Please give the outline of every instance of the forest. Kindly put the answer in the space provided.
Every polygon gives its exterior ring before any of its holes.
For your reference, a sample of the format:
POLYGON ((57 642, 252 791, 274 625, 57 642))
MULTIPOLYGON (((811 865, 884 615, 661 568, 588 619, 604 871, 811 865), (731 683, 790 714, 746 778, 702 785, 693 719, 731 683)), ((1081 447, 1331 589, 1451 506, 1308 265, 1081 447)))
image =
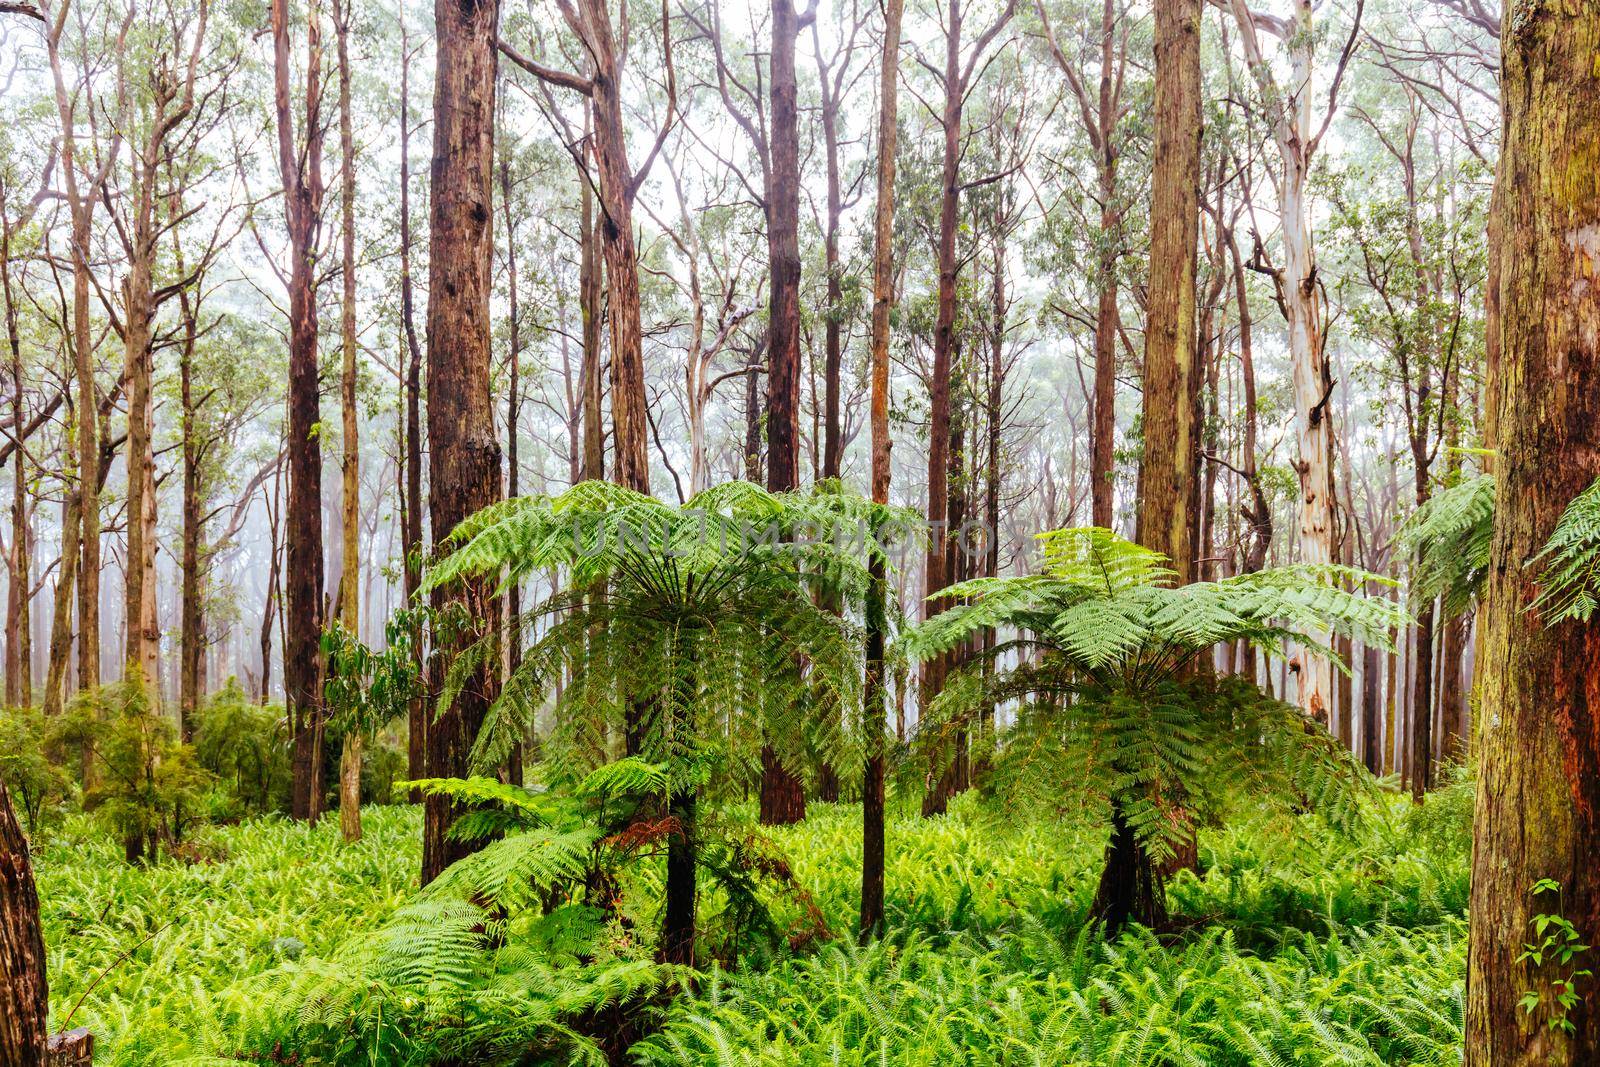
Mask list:
POLYGON ((1061 1067, 1596 1066, 1600 1056, 1600 173, 1600 2, 1569 0, 432 0, 0 0, 0 548, 5 586, 0 735, 0 1067, 112 1065, 1057 1065, 1061 1067))

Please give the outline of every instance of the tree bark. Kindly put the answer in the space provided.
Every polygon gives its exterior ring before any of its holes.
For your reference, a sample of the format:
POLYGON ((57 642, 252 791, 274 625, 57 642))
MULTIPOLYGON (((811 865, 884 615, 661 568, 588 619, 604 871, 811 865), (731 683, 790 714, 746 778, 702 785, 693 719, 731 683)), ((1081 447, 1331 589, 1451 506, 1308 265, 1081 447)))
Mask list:
MULTIPOLYGON (((501 455, 490 397, 492 254, 492 178, 497 61, 498 0, 435 0, 438 51, 435 88, 427 339, 428 439, 430 455, 430 507, 433 543, 440 545, 459 522, 501 497, 501 455)), ((470 753, 494 692, 497 671, 482 665, 465 682, 459 696, 429 722, 424 766, 428 777, 465 777, 470 771, 470 753)), ((491 581, 477 578, 434 591, 434 608, 440 612, 459 604, 471 621, 452 648, 436 650, 432 674, 436 692, 448 659, 493 626, 499 615, 491 581)), ((462 810, 443 796, 426 799, 421 882, 427 884, 454 861, 474 850, 472 844, 450 839, 448 830, 462 810)))
MULTIPOLYGON (((1505 9, 1501 84, 1503 145, 1496 185, 1497 222, 1504 247, 1497 272, 1500 361, 1490 388, 1496 423, 1498 498, 1488 583, 1481 610, 1482 642, 1478 676, 1482 706, 1490 711, 1479 728, 1480 763, 1473 863, 1465 1046, 1467 1067, 1558 1066, 1600 1063, 1600 1017, 1592 977, 1576 978, 1579 1002, 1569 1013, 1554 1002, 1552 984, 1571 968, 1519 958, 1535 913, 1561 913, 1588 945, 1600 936, 1600 693, 1600 620, 1550 622, 1529 606, 1545 570, 1535 559, 1568 503, 1600 474, 1600 224, 1600 169, 1594 165, 1594 145, 1600 141, 1600 95, 1594 92, 1594 56, 1600 52, 1600 11, 1590 6, 1559 8, 1519 0, 1505 9), (1540 878, 1557 882, 1560 895, 1532 891, 1540 878), (1529 990, 1540 999, 1529 1011, 1519 1004, 1529 990)), ((1586 954, 1573 965, 1592 970, 1586 954)))
POLYGON ((16 819, 5 783, 0 781, 0 1067, 39 1067, 46 1062, 48 995, 46 958, 39 916, 39 902, 32 873, 27 842, 16 819))
POLYGON ((362 838, 362 824, 360 800, 360 791, 363 756, 363 738, 358 728, 350 728, 343 737, 340 764, 340 794, 339 813, 342 840, 346 843, 352 843, 362 838))
POLYGON ((1145 448, 1141 466, 1137 541, 1166 555, 1182 582, 1190 575, 1192 552, 1189 505, 1196 452, 1194 409, 1196 285, 1201 133, 1199 36, 1200 0, 1172 0, 1157 6, 1155 34, 1156 77, 1154 170, 1152 180, 1149 303, 1146 333, 1143 417, 1145 448))

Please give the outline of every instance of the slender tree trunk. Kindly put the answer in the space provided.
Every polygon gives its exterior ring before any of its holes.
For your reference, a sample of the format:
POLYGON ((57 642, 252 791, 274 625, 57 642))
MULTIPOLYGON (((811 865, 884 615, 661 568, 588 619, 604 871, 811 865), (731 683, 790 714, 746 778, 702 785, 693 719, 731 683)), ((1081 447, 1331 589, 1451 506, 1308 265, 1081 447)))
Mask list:
MULTIPOLYGON (((520 364, 521 345, 515 215, 511 208, 511 179, 509 157, 500 160, 501 199, 506 231, 508 296, 509 373, 506 426, 506 495, 511 499, 519 495, 519 434, 521 397, 520 364)), ((505 662, 508 676, 521 663, 521 584, 513 582, 507 591, 506 606, 506 639, 505 662)), ((512 745, 506 769, 507 781, 518 786, 524 785, 524 745, 520 739, 512 745)))
MULTIPOLYGON (((69 572, 77 576, 78 610, 78 683, 81 688, 96 688, 100 681, 99 583, 100 571, 100 446, 90 305, 93 282, 89 266, 92 221, 101 181, 91 179, 88 189, 81 186, 76 145, 76 101, 66 85, 59 45, 69 9, 63 0, 45 36, 61 130, 61 164, 69 211, 73 262, 72 325, 69 342, 77 391, 74 431, 77 446, 78 500, 69 510, 78 528, 71 536, 73 551, 81 556, 70 568, 63 559, 58 578, 58 590, 65 583, 69 599, 74 582, 68 581, 69 572)), ((58 661, 57 641, 52 640, 50 682, 59 689, 65 682, 65 658, 58 661)), ((64 693, 46 691, 45 705, 60 708, 64 693)), ((62 617, 63 598, 58 595, 56 617, 62 617)), ((110 153, 116 155, 116 141, 110 153)))
POLYGON ((46 1062, 48 995, 46 957, 39 915, 39 903, 31 868, 28 843, 15 817, 7 787, 0 780, 0 1067, 40 1067, 46 1062))
MULTIPOLYGON (((405 462, 402 525, 404 588, 407 607, 417 608, 423 544, 421 403, 422 353, 415 327, 411 246, 409 151, 409 48, 402 8, 401 16, 400 183, 399 209, 401 317, 407 356, 404 391, 405 420, 404 439, 405 462)), ((413 699, 408 710, 408 776, 414 780, 424 777, 427 728, 426 699, 419 697, 413 699)), ((414 650, 420 662, 423 653, 420 626, 413 630, 414 650)), ((420 790, 410 791, 411 803, 421 802, 420 790)))
POLYGON ((762 479, 762 456, 761 433, 762 411, 760 381, 762 354, 759 347, 750 352, 746 371, 744 412, 745 417, 744 466, 744 479, 753 483, 759 483, 762 479))
POLYGON ((56 717, 64 708, 66 673, 72 645, 73 600, 79 556, 80 514, 80 493, 77 488, 69 486, 63 508, 61 554, 57 570, 43 708, 46 717, 56 717))
MULTIPOLYGON (((1362 760, 1367 769, 1376 776, 1383 773, 1380 718, 1382 706, 1382 654, 1380 649, 1372 646, 1363 646, 1361 703, 1362 711, 1362 760)), ((1375 595, 1370 589, 1368 595, 1375 595)))
POLYGON ((279 525, 283 471, 281 464, 274 476, 273 498, 269 510, 269 560, 266 592, 259 638, 262 670, 258 704, 268 704, 271 689, 272 636, 275 611, 279 604, 281 560, 281 548, 279 525))
POLYGON ((1587 954, 1567 966, 1548 958, 1538 964, 1522 953, 1534 915, 1558 913, 1574 925, 1581 944, 1600 942, 1600 677, 1600 619, 1557 623, 1529 608, 1545 570, 1535 559, 1569 502, 1600 474, 1600 239, 1600 174, 1592 154, 1600 135, 1600 94, 1594 92, 1594 57, 1600 53, 1600 11, 1590 7, 1559 9, 1517 0, 1505 9, 1501 85, 1503 144, 1497 179, 1498 226, 1507 251, 1498 265, 1500 362, 1492 383, 1499 489, 1488 585, 1481 607, 1482 642, 1478 678, 1485 720, 1479 727, 1479 785, 1475 819, 1465 1046, 1467 1067, 1556 1067, 1600 1063, 1600 1011, 1591 977, 1575 977, 1578 1002, 1570 1010, 1557 1003, 1555 984, 1574 970, 1592 970, 1587 954), (1560 893, 1533 890, 1542 878, 1556 882, 1560 893))
POLYGON ((360 515, 359 430, 358 426, 355 229, 356 165, 350 88, 351 74, 348 44, 351 0, 334 0, 333 17, 335 25, 339 74, 339 119, 341 158, 341 241, 342 267, 341 336, 342 358, 340 384, 342 444, 341 479, 342 558, 339 613, 344 626, 359 639, 360 515))
POLYGON ((202 658, 204 654, 203 584, 201 570, 202 541, 203 537, 201 451, 196 422, 198 409, 193 380, 193 362, 197 331, 196 314, 186 293, 180 295, 183 314, 183 337, 179 353, 180 396, 182 427, 182 449, 180 661, 179 709, 181 735, 186 742, 192 740, 194 722, 201 694, 202 658))
POLYGON ((359 729, 351 728, 343 736, 340 764, 340 801, 339 808, 341 835, 344 842, 352 843, 362 839, 362 822, 360 800, 360 792, 363 756, 363 739, 359 729))
MULTIPOLYGON (((937 289, 933 357, 929 390, 929 435, 926 520, 930 531, 924 565, 924 620, 943 610, 943 604, 934 597, 949 583, 946 568, 949 510, 952 357, 955 346, 956 287, 959 270, 956 247, 959 218, 959 173, 964 88, 961 77, 962 0, 949 0, 944 21, 946 51, 943 78, 945 94, 941 119, 943 139, 940 186, 940 207, 936 253, 937 289)), ((945 683, 948 658, 941 654, 922 662, 918 704, 924 716, 945 683)), ((924 815, 943 811, 944 805, 936 775, 937 759, 930 769, 923 806, 924 815)))
MULTIPOLYGON (((598 480, 605 478, 602 400, 601 303, 603 291, 602 256, 597 248, 599 241, 594 219, 594 198, 587 180, 580 180, 580 307, 583 346, 581 370, 583 419, 583 479, 598 480)), ((586 118, 590 110, 586 104, 586 118)))
POLYGON ((18 317, 11 275, 11 226, 6 214, 6 183, 0 179, 0 257, 0 294, 5 298, 5 325, 10 358, 9 365, 12 394, 11 411, 15 446, 13 452, 12 546, 10 557, 10 590, 7 621, 5 698, 10 706, 27 706, 32 704, 31 577, 31 529, 26 462, 22 357, 18 317))
MULTIPOLYGON (((435 92, 427 362, 430 510, 434 545, 441 544, 458 523, 499 498, 501 453, 490 398, 492 255, 492 178, 497 61, 496 42, 498 7, 496 0, 436 0, 438 52, 435 92)), ((470 772, 469 755, 493 695, 497 671, 481 666, 465 682, 458 697, 429 724, 424 768, 430 777, 462 777, 470 772)), ((449 838, 449 829, 462 810, 445 797, 429 797, 425 802, 422 881, 426 885, 449 865, 474 849, 472 845, 449 838)), ((457 651, 499 617, 491 580, 477 579, 434 591, 435 609, 461 604, 474 624, 458 638, 457 651)), ((450 651, 436 653, 433 682, 437 690, 450 651)))
MULTIPOLYGON (((870 373, 871 498, 876 505, 888 504, 891 474, 888 408, 890 320, 893 306, 893 235, 897 132, 898 67, 904 0, 886 0, 880 79, 877 180, 875 213, 870 373)), ((866 664, 863 727, 865 754, 863 773, 863 854, 859 935, 864 941, 880 932, 884 921, 885 859, 886 639, 889 590, 884 556, 875 552, 869 559, 869 585, 866 616, 866 664)))

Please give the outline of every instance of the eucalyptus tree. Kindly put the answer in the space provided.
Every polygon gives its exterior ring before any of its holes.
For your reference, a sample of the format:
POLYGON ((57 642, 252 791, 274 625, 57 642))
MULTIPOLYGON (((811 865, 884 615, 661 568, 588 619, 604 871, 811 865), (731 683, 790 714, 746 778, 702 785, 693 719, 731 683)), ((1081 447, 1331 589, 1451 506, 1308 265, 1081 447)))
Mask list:
MULTIPOLYGON (((429 452, 429 510, 434 546, 442 544, 460 524, 502 498, 501 453, 490 395, 491 333, 490 310, 494 246, 492 221, 498 3, 463 0, 436 6, 437 65, 435 83, 427 335, 427 440, 429 452)), ((479 663, 472 675, 451 685, 427 725, 424 768, 430 778, 464 775, 471 750, 495 692, 498 672, 491 661, 479 663)), ((464 574, 459 582, 430 584, 434 609, 465 615, 435 648, 435 669, 442 673, 445 657, 483 635, 494 644, 499 605, 488 580, 464 574)), ((449 831, 462 809, 442 795, 425 800, 422 871, 424 885, 473 847, 449 831)))
MULTIPOLYGON (((1336 558, 1336 496, 1334 482, 1333 378, 1328 360, 1323 305, 1318 286, 1310 186, 1313 165, 1339 104, 1340 90, 1360 34, 1363 3, 1357 2, 1350 27, 1333 59, 1322 116, 1316 113, 1318 46, 1324 39, 1315 23, 1313 0, 1292 0, 1289 14, 1282 17, 1251 8, 1247 0, 1226 0, 1237 28, 1242 57, 1259 96, 1261 117, 1269 126, 1280 164, 1275 176, 1282 263, 1270 264, 1259 252, 1253 265, 1271 277, 1287 325, 1296 420, 1297 468, 1301 490, 1297 537, 1302 559, 1311 563, 1332 563, 1336 558), (1276 72, 1272 56, 1263 42, 1273 38, 1288 66, 1287 74, 1276 72)), ((1332 678, 1330 662, 1323 656, 1308 655, 1298 670, 1301 705, 1322 723, 1329 720, 1332 678)))
POLYGON ((287 463, 289 487, 285 523, 287 554, 284 613, 285 623, 284 674, 293 743, 292 815, 299 819, 315 820, 321 803, 321 713, 318 686, 323 608, 324 569, 321 514, 321 448, 316 293, 317 237, 321 226, 324 194, 322 92, 322 17, 315 2, 305 10, 304 94, 298 112, 291 91, 291 6, 287 0, 271 0, 270 20, 273 49, 273 94, 279 176, 283 184, 284 212, 289 241, 289 367, 287 401, 287 463))

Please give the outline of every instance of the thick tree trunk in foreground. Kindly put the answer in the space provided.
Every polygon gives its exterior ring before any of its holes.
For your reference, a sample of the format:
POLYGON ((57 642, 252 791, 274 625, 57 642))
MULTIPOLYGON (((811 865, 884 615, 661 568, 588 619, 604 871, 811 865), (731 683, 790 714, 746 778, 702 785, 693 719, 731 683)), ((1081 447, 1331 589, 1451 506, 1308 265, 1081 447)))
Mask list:
MULTIPOLYGON (((435 0, 438 45, 432 174, 430 279, 427 331, 428 440, 430 453, 430 506, 433 542, 440 545, 459 522, 501 497, 501 457, 490 396, 492 256, 492 182, 498 2, 471 0, 435 0)), ((429 777, 465 777, 469 772, 471 750, 494 692, 496 671, 481 666, 452 705, 428 723, 425 771, 429 777)), ((483 635, 499 616, 491 580, 478 579, 434 592, 436 610, 460 603, 474 622, 455 647, 435 652, 433 687, 437 689, 450 654, 483 635)), ((426 798, 421 881, 426 884, 450 864, 473 850, 471 845, 448 838, 449 827, 462 812, 445 797, 426 798)))
POLYGON ((38 898, 31 869, 27 842, 16 819, 5 784, 0 781, 0 1067, 39 1067, 45 1062, 48 1000, 45 949, 41 933, 38 898))
POLYGON ((321 802, 321 716, 320 683, 323 577, 324 573, 321 518, 321 458, 316 305, 316 239, 322 209, 321 58, 320 15, 314 3, 307 13, 307 51, 304 161, 294 132, 295 112, 290 99, 289 0, 273 0, 271 9, 275 64, 274 88, 280 171, 284 185, 290 245, 290 342, 287 445, 289 485, 285 532, 288 553, 285 573, 285 687, 293 740, 291 813, 297 819, 316 819, 321 802))
MULTIPOLYGON (((888 504, 891 472, 888 410, 890 321, 893 304, 893 236, 897 130, 898 69, 903 0, 886 0, 880 83, 877 184, 874 223, 873 296, 870 377, 871 495, 874 504, 888 504)), ((861 900, 858 931, 863 940, 875 935, 883 926, 885 858, 886 645, 888 589, 885 560, 876 554, 869 560, 864 713, 865 755, 863 773, 863 851, 861 900)))
MULTIPOLYGON (((1496 473, 1500 483, 1488 587, 1480 610, 1483 629, 1478 678, 1483 709, 1472 887, 1465 1058, 1468 1067, 1562 1067, 1600 1063, 1600 1009, 1593 977, 1576 978, 1579 1004, 1568 1013, 1555 1004, 1553 984, 1574 968, 1520 959, 1535 914, 1559 913, 1574 924, 1582 944, 1600 944, 1600 681, 1600 621, 1548 623, 1528 606, 1544 571, 1534 560, 1568 503, 1600 474, 1600 215, 1600 173, 1593 151, 1600 138, 1600 93, 1595 92, 1594 57, 1600 53, 1600 10, 1588 5, 1565 9, 1521 0, 1506 6, 1502 69, 1503 152, 1497 178, 1498 226, 1505 245, 1497 276, 1500 361, 1490 391, 1496 416, 1496 473), (1540 879, 1558 882, 1560 893, 1532 893, 1540 879), (1540 997, 1531 1012, 1518 1005, 1528 990, 1540 997)), ((1590 951, 1573 961, 1578 969, 1593 969, 1590 951)))

